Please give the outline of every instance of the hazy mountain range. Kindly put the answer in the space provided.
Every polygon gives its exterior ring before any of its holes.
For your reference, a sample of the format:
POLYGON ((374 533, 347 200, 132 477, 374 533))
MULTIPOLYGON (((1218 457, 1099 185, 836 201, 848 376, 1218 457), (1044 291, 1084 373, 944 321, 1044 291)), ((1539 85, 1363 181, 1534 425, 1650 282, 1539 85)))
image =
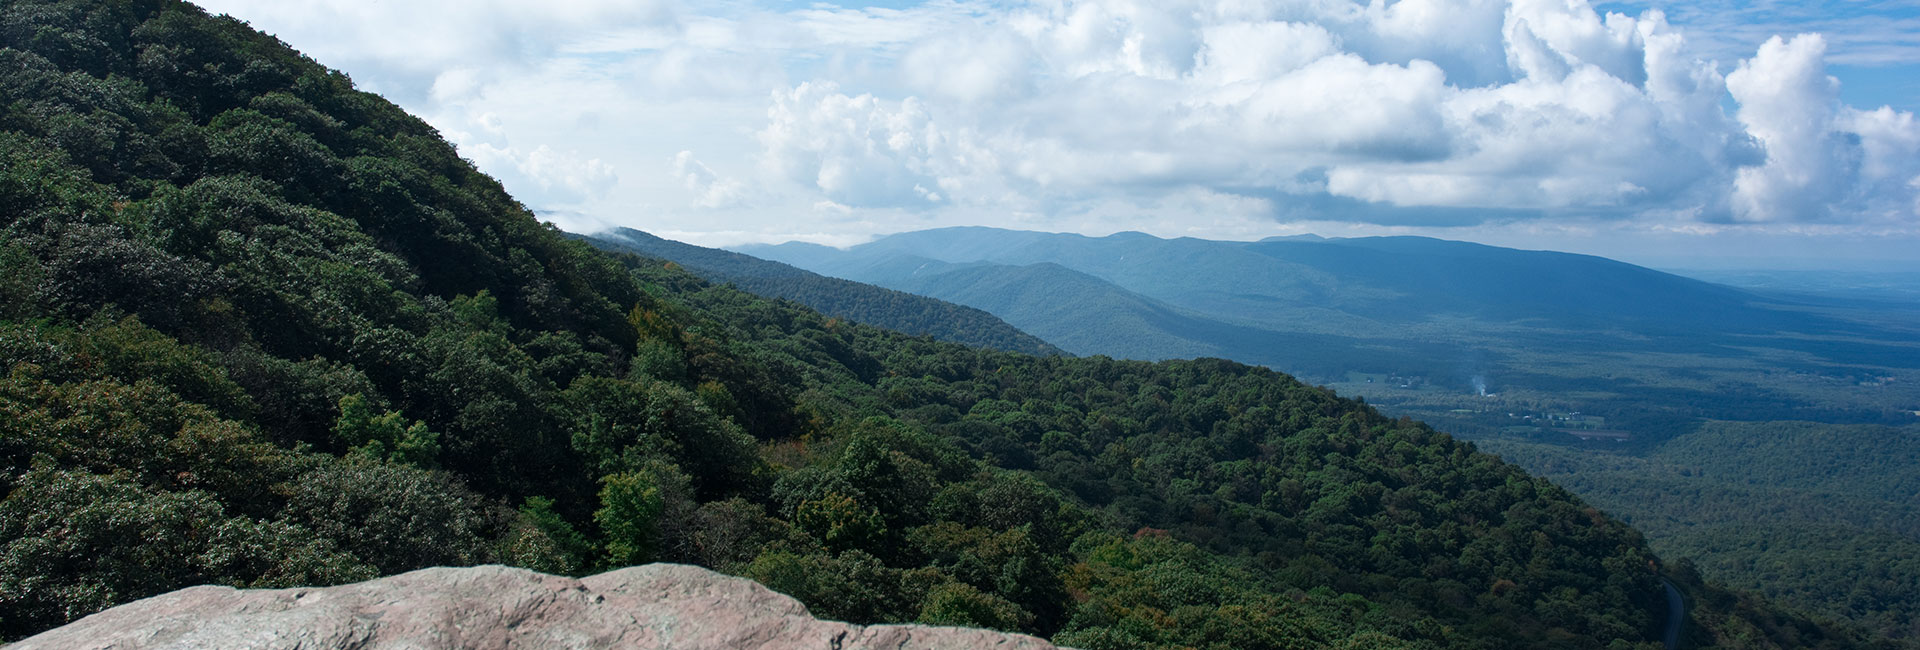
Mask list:
POLYGON ((586 239, 604 250, 633 253, 675 262, 712 281, 733 284, 742 289, 768 297, 790 299, 825 313, 907 333, 965 344, 1031 354, 1058 354, 1061 350, 979 309, 916 294, 822 275, 784 264, 724 250, 706 248, 665 239, 635 229, 617 228, 586 239))
POLYGON ((1134 232, 1100 237, 973 228, 954 228, 898 234, 846 250, 802 243, 741 247, 739 251, 831 275, 976 306, 1073 353, 1149 359, 1211 355, 1267 365, 1313 377, 1338 380, 1348 372, 1418 373, 1443 384, 1465 387, 1518 357, 1513 347, 1549 346, 1586 353, 1641 351, 1747 358, 1756 355, 1803 354, 1797 362, 1813 366, 1871 363, 1920 368, 1920 348, 1884 343, 1900 330, 1815 308, 1814 303, 1782 295, 1756 293, 1592 256, 1512 249, 1417 237, 1325 239, 1310 236, 1243 242, 1158 238, 1134 232), (1842 345, 1811 345, 1812 336, 1848 338, 1842 345))

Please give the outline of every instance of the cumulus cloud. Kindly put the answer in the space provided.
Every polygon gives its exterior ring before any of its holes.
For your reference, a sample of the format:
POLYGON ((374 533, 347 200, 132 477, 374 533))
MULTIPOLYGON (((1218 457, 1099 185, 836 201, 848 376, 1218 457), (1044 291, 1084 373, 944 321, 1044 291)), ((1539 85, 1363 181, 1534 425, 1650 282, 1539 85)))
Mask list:
POLYGON ((915 192, 954 177, 972 180, 947 192, 950 202, 973 203, 1019 195, 1023 207, 1053 204, 1061 197, 1147 196, 1196 188, 1229 193, 1323 194, 1404 208, 1480 208, 1490 217, 1791 221, 1885 219, 1912 203, 1912 115, 1842 108, 1821 63, 1824 49, 1818 36, 1770 41, 1728 76, 1688 51, 1685 37, 1658 12, 1601 14, 1583 0, 1409 0, 1397 3, 1217 4, 1086 0, 1027 7, 969 27, 971 38, 927 40, 902 58, 921 81, 893 100, 874 94, 803 101, 829 86, 806 81, 777 96, 762 140, 784 173, 847 205, 940 208, 915 192), (981 53, 979 70, 927 62, 971 61, 969 51, 981 53), (945 155, 969 147, 986 155, 945 155))
POLYGON ((1027 43, 1003 31, 971 31, 938 37, 915 44, 902 59, 901 64, 907 84, 917 92, 967 103, 976 103, 1023 95, 1029 90, 1032 53, 1027 43))
POLYGON ((1395 3, 1371 3, 1351 21, 1325 11, 1311 17, 1317 24, 1336 25, 1347 48, 1369 60, 1404 64, 1419 60, 1431 62, 1441 67, 1454 84, 1463 87, 1479 87, 1513 80, 1501 39, 1509 4, 1504 0, 1403 0, 1395 3))
POLYGON ((841 93, 835 83, 803 83, 789 91, 777 93, 768 112, 769 124, 759 135, 766 147, 765 164, 789 179, 813 187, 834 202, 855 207, 893 207, 937 204, 942 201, 936 168, 943 164, 949 137, 933 124, 922 102, 913 98, 891 102, 866 94, 851 96, 841 93))
POLYGON ((1838 131, 1855 135, 1860 143, 1860 176, 1863 181, 1857 191, 1861 201, 1860 210, 1863 215, 1880 222, 1911 222, 1916 214, 1920 214, 1920 124, 1916 124, 1913 114, 1882 107, 1871 111, 1844 108, 1839 118, 1838 131))
POLYGON ((793 10, 691 0, 474 3, 216 0, 248 4, 248 17, 330 32, 327 39, 294 42, 382 89, 404 86, 467 155, 523 195, 671 231, 791 232, 794 220, 816 220, 831 238, 960 222, 1095 232, 1106 222, 1164 234, 1243 234, 1261 222, 1369 223, 1382 227, 1538 222, 1564 234, 1602 222, 1671 231, 1736 223, 1920 229, 1920 128, 1909 111, 1845 106, 1827 67, 1830 45, 1858 35, 1780 37, 1716 28, 1695 40, 1656 5, 1627 3, 1632 12, 1600 12, 1586 0, 1172 0, 1037 0, 1023 5, 941 0, 900 8, 843 8, 820 2, 793 10), (668 172, 620 176, 612 170, 661 169, 668 172))
POLYGON ((1802 34, 1790 40, 1774 37, 1761 46, 1757 55, 1727 77, 1727 88, 1740 106, 1736 117, 1764 148, 1765 163, 1740 169, 1734 187, 1734 207, 1738 218, 1755 221, 1913 220, 1912 201, 1920 132, 1911 115, 1886 108, 1864 112, 1838 103, 1839 82, 1825 72, 1825 41, 1820 35, 1802 34))
POLYGON ((1407 65, 1369 63, 1353 54, 1339 53, 1319 58, 1295 70, 1259 81, 1254 92, 1225 104, 1216 104, 1232 130, 1241 132, 1252 144, 1268 153, 1302 152, 1327 155, 1327 162, 1352 157, 1391 160, 1428 160, 1449 156, 1453 138, 1441 115, 1442 98, 1446 92, 1443 72, 1434 64, 1417 60, 1407 65))
POLYGON ((1320 25, 1279 21, 1238 22, 1207 26, 1201 30, 1202 47, 1194 77, 1199 83, 1220 88, 1229 88, 1242 83, 1254 83, 1296 70, 1341 51, 1341 43, 1337 37, 1320 25))
POLYGON ((521 200, 537 207, 553 205, 577 205, 605 195, 620 179, 611 166, 597 158, 586 158, 576 151, 561 152, 544 145, 526 151, 480 143, 463 149, 479 167, 522 191, 521 200))
POLYGON ((1634 18, 1616 13, 1600 16, 1584 1, 1548 0, 1515 0, 1505 16, 1504 31, 1508 46, 1509 66, 1528 78, 1558 79, 1582 66, 1593 66, 1616 78, 1638 86, 1645 78, 1643 36, 1634 18))
POLYGON ((693 204, 700 207, 711 208, 733 207, 740 204, 747 193, 747 187, 739 181, 731 178, 722 178, 706 165, 695 158, 691 151, 682 151, 674 156, 670 164, 672 173, 681 180, 682 185, 695 195, 693 204))
POLYGON ((1727 88, 1740 106, 1736 116, 1765 149, 1765 164, 1740 169, 1734 188, 1736 214, 1742 218, 1761 221, 1794 220, 1826 217, 1833 201, 1845 186, 1845 179, 1854 174, 1854 161, 1846 159, 1848 145, 1834 129, 1834 117, 1837 110, 1838 81, 1826 74, 1822 60, 1826 44, 1819 35, 1798 35, 1789 42, 1776 36, 1763 44, 1756 55, 1727 77, 1727 88))

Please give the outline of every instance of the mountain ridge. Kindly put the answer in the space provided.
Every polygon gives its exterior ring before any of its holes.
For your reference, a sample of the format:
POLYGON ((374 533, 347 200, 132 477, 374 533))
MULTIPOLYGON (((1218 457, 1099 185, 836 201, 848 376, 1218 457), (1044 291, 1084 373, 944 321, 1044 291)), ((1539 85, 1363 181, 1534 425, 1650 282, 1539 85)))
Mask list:
MULTIPOLYGON (((1595 256, 1547 251, 1529 251, 1422 237, 1319 238, 1244 242, 1206 240, 1187 237, 1167 239, 1139 233, 1096 237, 1074 234, 1003 230, 983 227, 954 227, 896 234, 843 250, 824 247, 741 246, 738 251, 780 259, 790 257, 798 264, 835 268, 831 258, 874 259, 884 253, 917 255, 952 263, 984 261, 1018 265, 1049 260, 1115 283, 1123 288, 1194 309, 1207 303, 1183 303, 1182 297, 1215 293, 1207 283, 1226 277, 1262 292, 1259 296, 1291 303, 1357 291, 1367 296, 1401 299, 1421 295, 1408 289, 1353 287, 1356 278, 1381 284, 1380 272, 1356 274, 1395 259, 1392 255, 1418 254, 1431 263, 1456 259, 1481 276, 1502 272, 1524 277, 1539 272, 1539 266, 1523 264, 1523 260, 1539 259, 1583 265, 1581 270, 1632 274, 1669 285, 1665 290, 1690 292, 1689 296, 1718 298, 1710 307, 1728 307, 1760 299, 1738 290, 1595 256), (1170 280, 1156 276, 1190 273, 1195 280, 1170 280), (1364 263, 1341 257, 1371 253, 1364 263), (1222 257, 1244 267, 1222 265, 1222 257), (1169 272, 1173 269, 1200 269, 1193 272, 1169 272), (1213 272, 1223 266, 1236 272, 1213 272), (1489 253, 1500 257, 1486 262, 1489 253)), ((1575 314, 1584 315, 1633 304, 1622 301, 1575 314)), ((1595 287, 1643 284, 1613 281, 1591 283, 1595 287)), ((1480 282, 1488 287, 1505 287, 1508 283, 1480 282)), ((1396 268, 1389 273, 1416 274, 1396 268)), ((1508 298, 1500 303, 1527 302, 1508 298)))
POLYGON ((581 236, 599 248, 640 254, 672 261, 716 282, 731 283, 762 296, 791 299, 828 314, 916 335, 923 334, 958 343, 1033 354, 1057 354, 1062 351, 1045 341, 1021 331, 984 311, 911 294, 830 278, 779 262, 771 262, 737 253, 676 242, 630 228, 618 228, 581 236))
MULTIPOLYGON (((1864 308, 1758 294, 1590 255, 1521 250, 1419 237, 1315 238, 1239 242, 1133 235, 1120 238, 962 227, 896 234, 846 249, 786 244, 738 247, 742 251, 844 277, 967 303, 978 294, 958 285, 902 276, 886 259, 918 256, 954 264, 987 263, 1016 267, 1048 261, 1100 279, 1111 286, 1225 325, 1295 335, 1312 335, 1340 348, 1339 355, 1288 355, 1188 331, 1158 330, 1135 339, 1205 340, 1228 358, 1266 365, 1335 383, 1355 373, 1421 376, 1445 386, 1465 389, 1474 375, 1526 376, 1522 360, 1538 347, 1561 347, 1595 376, 1606 375, 1602 354, 1680 353, 1739 359, 1802 354, 1815 372, 1843 373, 1849 365, 1872 363, 1920 369, 1920 353, 1884 344, 1908 333, 1865 316, 1864 308), (1845 345, 1815 345, 1809 339, 1827 336, 1850 337, 1845 345), (1391 348, 1390 356, 1367 352, 1391 348)), ((1071 296, 1037 297, 1022 306, 976 304, 1020 327, 1042 329, 1050 305, 1071 304, 1071 296)), ((1074 352, 1140 358, 1177 357, 1173 351, 1084 348, 1074 352)), ((1125 328, 1127 323, 1092 320, 1088 327, 1125 328)), ((1663 382, 1673 373, 1648 365, 1663 382)))

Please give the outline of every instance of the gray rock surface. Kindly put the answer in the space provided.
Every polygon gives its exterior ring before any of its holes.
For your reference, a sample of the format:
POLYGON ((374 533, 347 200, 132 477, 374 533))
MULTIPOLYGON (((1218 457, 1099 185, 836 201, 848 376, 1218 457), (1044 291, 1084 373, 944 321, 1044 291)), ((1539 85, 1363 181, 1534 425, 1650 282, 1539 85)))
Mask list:
POLYGON ((813 619, 800 602, 748 580, 685 565, 653 564, 576 579, 499 566, 425 569, 361 583, 325 588, 246 590, 214 586, 193 587, 116 607, 11 645, 6 650, 77 649, 416 649, 757 648, 761 649, 954 648, 1052 649, 1052 645, 1034 637, 975 629, 905 625, 862 626, 813 619))

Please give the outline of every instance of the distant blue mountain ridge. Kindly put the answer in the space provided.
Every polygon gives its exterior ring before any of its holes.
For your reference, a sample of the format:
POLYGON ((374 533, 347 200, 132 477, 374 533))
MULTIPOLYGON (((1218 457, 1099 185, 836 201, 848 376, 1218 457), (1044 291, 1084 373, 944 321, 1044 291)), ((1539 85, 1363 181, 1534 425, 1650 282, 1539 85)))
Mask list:
POLYGON ((604 250, 636 254, 672 261, 709 280, 768 297, 793 300, 828 315, 907 333, 965 344, 1040 355, 1058 354, 1062 351, 982 310, 915 294, 821 275, 785 264, 722 250, 702 247, 668 240, 635 229, 619 228, 586 236, 576 235, 604 250))
MULTIPOLYGON (((1784 371, 1827 372, 1858 364, 1920 369, 1915 330, 1884 320, 1850 318, 1834 305, 1742 290, 1589 255, 1521 250, 1421 237, 1318 238, 1288 237, 1249 242, 1157 237, 1132 231, 1101 237, 962 226, 897 234, 845 249, 802 243, 737 247, 740 252, 821 273, 977 307, 1074 354, 1144 359, 1215 356, 1270 366, 1322 381, 1340 380, 1353 372, 1415 374, 1465 389, 1478 376, 1501 370, 1508 379, 1542 372, 1529 356, 1546 353, 1558 363, 1599 363, 1602 355, 1678 355, 1701 358, 1765 359, 1784 371)), ((1595 378, 1612 374, 1597 366, 1589 369, 1595 378)))

